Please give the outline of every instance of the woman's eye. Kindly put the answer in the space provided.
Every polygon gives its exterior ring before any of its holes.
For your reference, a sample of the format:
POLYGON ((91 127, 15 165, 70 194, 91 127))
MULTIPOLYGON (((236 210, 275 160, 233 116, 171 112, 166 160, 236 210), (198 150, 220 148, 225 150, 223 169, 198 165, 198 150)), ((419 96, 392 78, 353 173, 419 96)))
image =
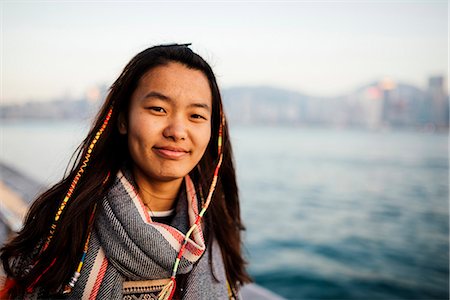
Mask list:
POLYGON ((161 107, 149 107, 148 109, 158 113, 165 113, 166 111, 161 107))
POLYGON ((200 119, 207 120, 204 116, 197 114, 193 114, 191 117, 194 119, 200 119))

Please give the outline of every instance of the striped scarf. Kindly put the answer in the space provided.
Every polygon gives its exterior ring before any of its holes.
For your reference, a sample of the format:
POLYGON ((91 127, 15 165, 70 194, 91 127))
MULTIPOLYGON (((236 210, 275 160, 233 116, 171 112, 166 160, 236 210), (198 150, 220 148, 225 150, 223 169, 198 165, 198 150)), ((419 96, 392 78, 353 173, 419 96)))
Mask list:
MULTIPOLYGON (((193 183, 189 176, 185 177, 185 193, 181 193, 176 207, 176 213, 170 225, 152 222, 147 210, 133 185, 129 172, 123 172, 119 171, 114 184, 103 200, 95 222, 85 263, 81 271, 81 275, 68 299, 123 299, 123 282, 128 281, 137 281, 161 279, 169 278, 177 255, 183 241, 184 235, 195 220, 199 205, 193 183)), ((182 299, 228 299, 226 277, 221 252, 217 242, 213 241, 211 249, 206 247, 202 229, 194 229, 179 265, 178 273, 184 274, 189 273, 182 294, 182 299)))

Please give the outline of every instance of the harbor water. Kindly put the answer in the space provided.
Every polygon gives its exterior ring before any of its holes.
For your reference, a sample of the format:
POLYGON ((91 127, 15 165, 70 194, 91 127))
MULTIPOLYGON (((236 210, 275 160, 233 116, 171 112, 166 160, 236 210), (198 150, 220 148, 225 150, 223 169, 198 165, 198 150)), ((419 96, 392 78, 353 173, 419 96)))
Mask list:
MULTIPOLYGON (((389 131, 379 132, 343 129, 264 127, 236 127, 231 128, 232 139, 241 199, 242 216, 246 225, 244 251, 249 263, 249 271, 257 283, 288 299, 449 299, 449 210, 448 133, 423 133, 412 131, 389 131)), ((48 186, 61 178, 72 154, 87 132, 88 123, 79 121, 36 121, 4 122, 0 125, 1 142, 0 160, 48 186)))

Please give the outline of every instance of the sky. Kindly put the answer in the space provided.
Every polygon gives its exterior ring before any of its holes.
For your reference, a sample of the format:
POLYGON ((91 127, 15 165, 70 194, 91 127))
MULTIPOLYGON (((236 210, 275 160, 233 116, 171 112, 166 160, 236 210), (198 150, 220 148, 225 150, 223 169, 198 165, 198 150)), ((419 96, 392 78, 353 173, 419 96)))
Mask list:
POLYGON ((28 101, 45 101, 63 97, 74 98, 85 95, 88 90, 102 84, 111 85, 128 61, 139 52, 150 46, 165 43, 192 43, 191 48, 211 64, 221 87, 268 85, 292 90, 315 96, 334 96, 344 94, 378 79, 387 78, 426 88, 429 75, 448 75, 448 1, 239 1, 11 1, 1 0, 1 6, 1 62, 1 79, 0 94, 2 103, 18 103, 28 101))

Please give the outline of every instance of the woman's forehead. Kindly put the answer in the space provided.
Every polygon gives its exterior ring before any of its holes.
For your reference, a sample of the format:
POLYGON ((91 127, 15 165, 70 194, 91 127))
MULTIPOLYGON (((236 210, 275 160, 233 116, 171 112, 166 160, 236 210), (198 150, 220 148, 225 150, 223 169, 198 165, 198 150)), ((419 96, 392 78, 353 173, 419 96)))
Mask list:
POLYGON ((171 62, 169 64, 156 67, 146 72, 141 78, 133 96, 138 98, 138 100, 155 99, 176 101, 181 99, 204 103, 210 106, 212 103, 212 94, 208 79, 202 71, 195 69, 191 69, 180 63, 171 62))

